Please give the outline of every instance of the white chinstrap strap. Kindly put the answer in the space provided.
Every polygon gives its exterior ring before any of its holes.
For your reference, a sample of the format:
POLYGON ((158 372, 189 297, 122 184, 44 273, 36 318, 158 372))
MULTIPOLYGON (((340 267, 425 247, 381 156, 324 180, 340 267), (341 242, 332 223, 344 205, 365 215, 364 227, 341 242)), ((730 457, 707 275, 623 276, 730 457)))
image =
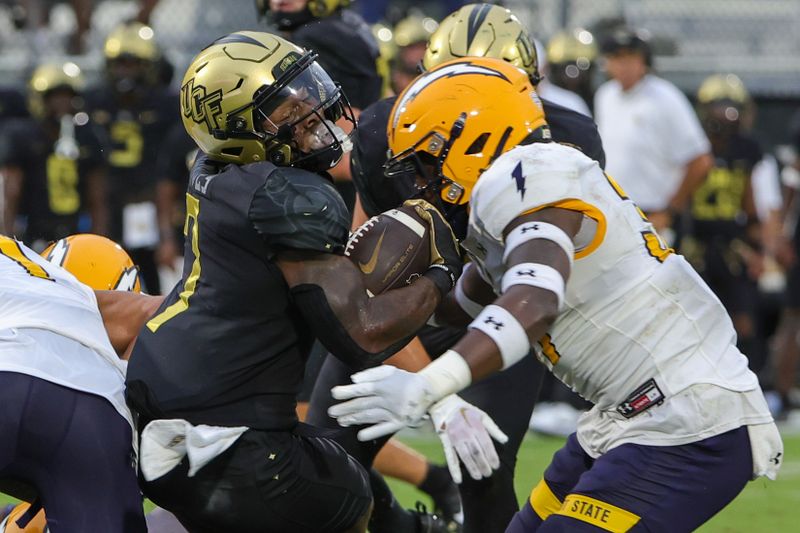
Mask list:
POLYGON ((503 368, 507 368, 517 362, 530 352, 530 343, 526 331, 516 318, 507 310, 500 306, 492 304, 487 306, 483 310, 468 327, 472 329, 477 329, 488 335, 496 344, 500 352, 503 363, 503 368))
POLYGON ((464 268, 462 274, 456 283, 455 290, 455 299, 456 301, 463 311, 473 318, 477 317, 484 308, 484 306, 472 300, 465 294, 463 286, 463 281, 465 278, 468 270, 475 267, 473 263, 467 263, 464 268))
POLYGON ((516 285, 526 285, 536 287, 553 292, 558 297, 558 308, 562 311, 565 295, 565 281, 561 274, 554 268, 548 265, 537 263, 521 263, 508 268, 501 281, 501 289, 504 294, 510 287, 516 285))
POLYGON ((561 247, 569 259, 570 267, 572 268, 574 257, 574 244, 571 239, 562 229, 555 225, 545 222, 533 221, 521 224, 514 228, 506 238, 503 259, 504 263, 510 254, 515 248, 524 243, 534 239, 543 239, 551 241, 561 247))

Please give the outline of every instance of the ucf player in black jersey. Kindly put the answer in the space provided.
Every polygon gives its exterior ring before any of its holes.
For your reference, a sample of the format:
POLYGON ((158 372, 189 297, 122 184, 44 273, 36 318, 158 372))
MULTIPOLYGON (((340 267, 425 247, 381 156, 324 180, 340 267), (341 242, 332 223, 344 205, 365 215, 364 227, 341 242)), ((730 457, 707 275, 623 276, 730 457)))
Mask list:
POLYGON ((433 206, 421 205, 419 211, 436 230, 435 251, 443 258, 410 286, 368 299, 359 270, 343 254, 351 221, 326 172, 340 160, 347 137, 335 124, 338 119, 354 120, 340 89, 315 61, 315 55, 269 33, 236 32, 214 42, 195 58, 182 81, 181 108, 184 127, 202 150, 192 170, 187 195, 186 243, 183 277, 139 334, 127 375, 127 396, 142 432, 141 453, 142 487, 150 499, 173 512, 191 531, 364 531, 371 501, 366 472, 341 446, 296 421, 295 405, 308 347, 316 336, 333 353, 359 368, 378 363, 402 346, 425 321, 461 271, 461 261, 452 232, 433 206))
MULTIPOLYGON (((465 473, 460 488, 464 512, 464 531, 483 532, 503 531, 518 508, 513 479, 517 451, 527 430, 536 395, 527 394, 534 387, 539 387, 544 371, 532 358, 526 358, 511 372, 504 372, 463 393, 464 399, 485 410, 508 436, 510 440, 498 451, 501 467, 487 479, 475 480, 465 473)), ((469 4, 446 17, 430 38, 422 64, 425 70, 458 57, 483 56, 503 59, 526 71, 534 85, 540 78, 535 49, 519 20, 506 8, 488 4, 469 4)), ((390 112, 395 102, 394 97, 381 100, 362 111, 351 161, 352 175, 366 213, 371 216, 398 205, 416 194, 414 175, 385 177, 383 167, 387 160, 388 144, 386 133, 390 112)), ((554 139, 577 147, 604 166, 605 158, 596 126, 589 117, 543 100, 544 111, 554 139)), ((349 382, 349 374, 340 362, 329 357, 324 364, 318 389, 313 392, 309 418, 312 423, 333 427, 337 424, 327 416, 327 408, 332 400, 326 392, 334 385, 349 382)), ((435 357, 441 354, 463 335, 463 330, 431 328, 419 336, 428 353, 435 357)), ((404 350, 392 358, 391 363, 401 368, 417 370, 422 357, 404 350)), ((449 216, 457 234, 466 228, 466 211, 450 211, 449 216)))
POLYGON ((124 245, 141 270, 142 278, 148 293, 160 294, 159 278, 154 257, 159 238, 155 204, 155 191, 157 179, 156 162, 160 146, 165 136, 177 122, 174 111, 177 107, 177 97, 166 90, 158 79, 161 54, 152 28, 139 23, 127 23, 114 28, 105 41, 104 48, 106 80, 87 94, 87 107, 93 121, 105 129, 110 143, 108 154, 109 172, 110 237, 124 245))
POLYGON ((753 195, 752 175, 754 167, 761 161, 763 154, 758 142, 746 131, 745 126, 753 111, 753 105, 748 92, 742 81, 734 74, 715 74, 705 79, 697 91, 698 115, 711 144, 715 162, 706 179, 693 195, 691 211, 691 234, 682 240, 681 250, 725 306, 732 318, 737 334, 737 345, 741 351, 749 356, 751 368, 757 372, 763 364, 763 352, 757 340, 755 311, 758 307, 757 275, 760 268, 760 227, 753 195))
POLYGON ((88 115, 81 110, 83 79, 79 66, 70 62, 41 64, 31 75, 28 89, 31 118, 10 120, 4 124, 0 144, 0 172, 4 177, 4 193, 5 203, 4 218, 6 234, 18 234, 26 244, 40 251, 50 242, 82 230, 102 234, 107 232, 107 212, 105 196, 106 163, 103 157, 102 145, 96 127, 90 123, 88 115), (91 215, 91 228, 80 227, 81 215, 91 215), (22 227, 17 225, 18 215, 27 221, 22 227))

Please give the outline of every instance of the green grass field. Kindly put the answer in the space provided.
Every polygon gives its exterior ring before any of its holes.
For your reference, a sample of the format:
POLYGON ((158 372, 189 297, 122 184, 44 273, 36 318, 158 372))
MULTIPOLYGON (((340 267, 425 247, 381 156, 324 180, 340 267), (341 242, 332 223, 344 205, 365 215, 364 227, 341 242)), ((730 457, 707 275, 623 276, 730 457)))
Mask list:
MULTIPOLYGON (((783 466, 778 480, 773 482, 761 479, 750 483, 738 498, 699 531, 706 533, 768 533, 798 531, 800 518, 800 433, 793 430, 792 434, 784 434, 784 440, 786 461, 783 466)), ((520 451, 517 467, 515 484, 518 496, 522 502, 540 478, 552 455, 563 443, 563 439, 540 437, 529 433, 520 451)), ((402 438, 405 442, 427 456, 439 462, 443 462, 443 455, 438 439, 431 435, 402 438)), ((390 484, 400 502, 411 509, 418 499, 431 506, 426 496, 407 484, 391 480, 390 484)), ((0 493, 0 505, 14 501, 0 493)), ((145 505, 149 511, 151 505, 145 505)))
MULTIPOLYGON (((786 461, 782 467, 777 481, 771 481, 761 478, 750 483, 736 500, 698 531, 705 533, 768 533, 800 531, 800 451, 800 434, 794 431, 792 435, 784 434, 784 441, 786 461)), ((529 433, 519 453, 515 479, 515 485, 518 497, 522 502, 526 499, 531 489, 540 479, 554 452, 562 446, 564 439, 541 437, 529 433)), ((439 442, 434 438, 403 438, 408 444, 427 456, 440 462, 444 460, 439 442)), ((408 485, 400 482, 390 481, 391 486, 397 497, 406 507, 412 507, 418 499, 430 505, 426 496, 408 485)))

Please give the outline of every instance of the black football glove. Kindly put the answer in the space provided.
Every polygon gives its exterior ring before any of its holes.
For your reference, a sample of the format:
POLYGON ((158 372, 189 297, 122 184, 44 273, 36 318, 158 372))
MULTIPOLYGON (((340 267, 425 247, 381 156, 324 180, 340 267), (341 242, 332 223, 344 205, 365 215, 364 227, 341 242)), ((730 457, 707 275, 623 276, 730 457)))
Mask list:
POLYGON ((418 215, 427 222, 430 229, 430 243, 431 265, 424 275, 433 281, 444 297, 454 286, 463 269, 463 261, 458 242, 450 226, 439 210, 427 201, 420 199, 406 200, 403 205, 413 207, 418 215))

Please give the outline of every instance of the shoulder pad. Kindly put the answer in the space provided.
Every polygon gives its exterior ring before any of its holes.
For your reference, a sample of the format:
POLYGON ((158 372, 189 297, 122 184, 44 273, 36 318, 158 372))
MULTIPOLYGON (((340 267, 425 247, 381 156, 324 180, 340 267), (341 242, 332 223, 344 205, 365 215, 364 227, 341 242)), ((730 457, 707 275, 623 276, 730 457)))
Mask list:
POLYGON ((592 118, 578 112, 542 99, 545 114, 553 136, 554 141, 574 146, 585 154, 599 163, 601 168, 605 168, 605 154, 597 126, 592 118))
POLYGON ((304 250, 342 254, 349 234, 350 216, 344 203, 332 183, 319 175, 300 169, 288 167, 278 167, 270 174, 265 183, 256 193, 251 204, 249 215, 256 229, 274 251, 281 249, 304 250))
POLYGON ((554 143, 535 143, 518 147, 502 155, 481 176, 472 192, 470 200, 472 212, 470 221, 474 219, 494 238, 501 239, 503 230, 517 216, 570 199, 582 199, 582 189, 580 181, 581 161, 589 160, 573 149, 554 143))

